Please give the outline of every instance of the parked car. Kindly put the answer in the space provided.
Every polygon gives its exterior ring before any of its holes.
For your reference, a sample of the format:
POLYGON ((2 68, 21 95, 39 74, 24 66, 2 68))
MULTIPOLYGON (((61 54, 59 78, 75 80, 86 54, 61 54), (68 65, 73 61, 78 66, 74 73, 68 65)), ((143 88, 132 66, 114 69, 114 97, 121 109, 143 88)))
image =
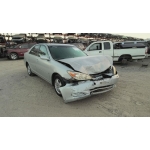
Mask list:
POLYGON ((55 36, 51 37, 51 42, 54 43, 63 43, 63 37, 59 35, 53 35, 55 36))
POLYGON ((37 43, 26 43, 17 45, 13 48, 11 48, 7 49, 7 58, 10 59, 15 60, 19 58, 23 58, 24 57, 24 53, 28 51, 31 47, 35 45, 37 43))
POLYGON ((147 50, 144 44, 137 43, 137 44, 132 43, 127 44, 126 42, 117 42, 113 43, 110 41, 97 41, 92 43, 86 48, 84 52, 88 55, 90 56, 97 55, 108 55, 112 56, 113 60, 114 61, 118 61, 123 63, 127 63, 125 62, 135 60, 141 59, 143 59, 145 58, 147 54, 147 50))
POLYGON ((68 38, 66 43, 70 44, 75 46, 81 50, 84 50, 85 48, 85 46, 81 43, 79 43, 78 39, 77 39, 73 37, 72 38, 70 37, 68 38))
POLYGON ((141 43, 145 45, 147 50, 147 56, 150 56, 150 42, 148 41, 137 41, 137 43, 141 43))
POLYGON ((24 43, 30 40, 30 39, 26 37, 26 34, 17 34, 19 35, 14 35, 12 38, 12 42, 16 42, 18 44, 24 43))
POLYGON ((75 46, 81 50, 83 50, 81 51, 85 50, 85 46, 81 43, 70 43, 70 44, 75 46))
POLYGON ((7 40, 6 42, 5 36, 1 35, 0 36, 0 57, 5 57, 6 51, 5 52, 6 46, 7 40))
POLYGON ((64 102, 69 102, 82 99, 93 95, 106 92, 112 90, 115 86, 118 80, 119 76, 113 64, 112 58, 109 56, 88 56, 82 51, 76 47, 72 45, 66 44, 61 44, 49 43, 45 44, 37 44, 33 47, 24 55, 24 59, 25 65, 27 69, 28 74, 31 76, 35 74, 39 76, 54 86, 55 90, 58 95, 63 97, 64 102))
POLYGON ((37 36, 35 41, 37 42, 35 43, 46 43, 50 42, 47 38, 46 40, 45 34, 38 34, 38 36, 37 36))

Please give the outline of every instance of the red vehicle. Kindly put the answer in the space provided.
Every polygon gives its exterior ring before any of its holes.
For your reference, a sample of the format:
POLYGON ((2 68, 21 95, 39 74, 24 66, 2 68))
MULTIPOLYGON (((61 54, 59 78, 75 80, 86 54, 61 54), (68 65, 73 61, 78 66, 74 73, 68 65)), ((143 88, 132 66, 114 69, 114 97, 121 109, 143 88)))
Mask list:
POLYGON ((23 43, 25 44, 20 44, 16 46, 13 48, 11 48, 7 49, 7 58, 10 59, 15 60, 19 58, 24 58, 24 53, 28 51, 31 47, 35 45, 37 43, 23 43))

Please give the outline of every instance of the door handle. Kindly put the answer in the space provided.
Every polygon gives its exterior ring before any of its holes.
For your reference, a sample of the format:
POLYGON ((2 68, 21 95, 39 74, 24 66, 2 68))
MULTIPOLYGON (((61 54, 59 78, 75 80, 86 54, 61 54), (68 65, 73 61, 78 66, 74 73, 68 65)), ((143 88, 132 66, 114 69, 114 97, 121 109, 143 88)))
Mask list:
POLYGON ((100 54, 102 51, 99 51, 100 54))

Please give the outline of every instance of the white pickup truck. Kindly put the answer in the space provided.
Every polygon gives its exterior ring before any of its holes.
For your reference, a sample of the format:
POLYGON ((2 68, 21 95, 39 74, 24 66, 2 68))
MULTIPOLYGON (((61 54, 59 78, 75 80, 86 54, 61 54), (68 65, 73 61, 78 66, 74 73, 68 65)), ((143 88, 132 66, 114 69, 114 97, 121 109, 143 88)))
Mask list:
POLYGON ((146 47, 142 44, 132 44, 129 42, 119 42, 113 43, 110 41, 96 41, 98 42, 94 42, 87 47, 84 51, 87 55, 109 55, 113 57, 113 61, 118 61, 123 63, 127 63, 125 62, 135 60, 141 59, 144 59, 146 57, 147 51, 146 47))

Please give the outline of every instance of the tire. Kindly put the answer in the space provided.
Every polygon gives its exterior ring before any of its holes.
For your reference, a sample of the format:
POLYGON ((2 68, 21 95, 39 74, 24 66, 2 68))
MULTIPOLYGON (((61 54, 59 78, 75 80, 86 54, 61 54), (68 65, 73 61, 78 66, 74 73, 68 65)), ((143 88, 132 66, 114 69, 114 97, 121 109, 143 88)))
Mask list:
POLYGON ((34 76, 34 74, 31 69, 29 65, 27 65, 27 72, 29 76, 34 76))
POLYGON ((18 58, 18 54, 16 53, 11 53, 10 55, 10 59, 13 60, 17 60, 18 58))
POLYGON ((123 58, 121 61, 121 62, 123 65, 127 65, 128 64, 128 60, 123 58))
POLYGON ((54 77, 54 81, 53 81, 56 94, 61 97, 62 97, 62 95, 59 89, 59 87, 61 87, 65 86, 65 83, 60 75, 57 75, 54 77))

